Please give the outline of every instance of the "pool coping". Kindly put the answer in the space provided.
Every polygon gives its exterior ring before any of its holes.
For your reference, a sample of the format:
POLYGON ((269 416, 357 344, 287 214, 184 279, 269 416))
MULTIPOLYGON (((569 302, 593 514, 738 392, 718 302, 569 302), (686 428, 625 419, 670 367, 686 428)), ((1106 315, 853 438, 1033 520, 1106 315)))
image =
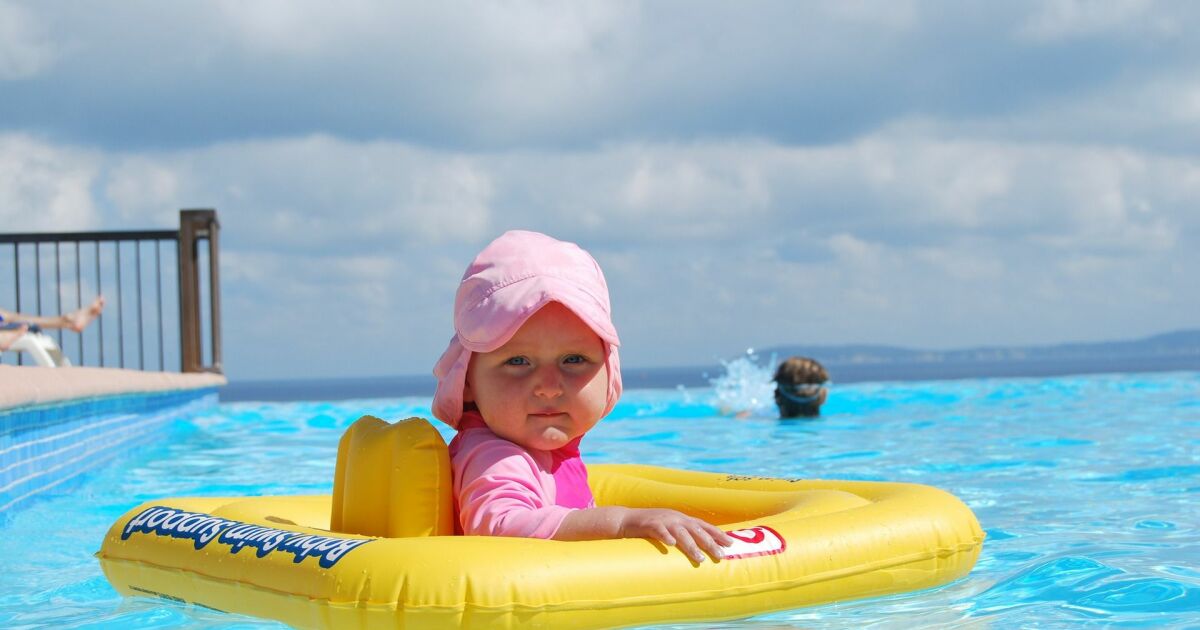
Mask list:
POLYGON ((76 367, 45 367, 0 365, 0 412, 50 403, 71 401, 113 395, 217 388, 228 383, 223 375, 210 373, 150 372, 116 368, 76 367))

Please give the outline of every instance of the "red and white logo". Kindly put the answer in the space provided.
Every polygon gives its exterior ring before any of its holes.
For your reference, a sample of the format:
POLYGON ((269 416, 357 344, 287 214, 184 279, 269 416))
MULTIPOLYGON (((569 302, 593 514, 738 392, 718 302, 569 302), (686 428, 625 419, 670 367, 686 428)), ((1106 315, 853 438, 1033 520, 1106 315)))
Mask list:
POLYGON ((724 548, 724 559, 728 560, 781 553, 786 550, 786 542, 779 533, 767 526, 755 526, 750 528, 730 531, 725 532, 735 541, 732 546, 724 548))

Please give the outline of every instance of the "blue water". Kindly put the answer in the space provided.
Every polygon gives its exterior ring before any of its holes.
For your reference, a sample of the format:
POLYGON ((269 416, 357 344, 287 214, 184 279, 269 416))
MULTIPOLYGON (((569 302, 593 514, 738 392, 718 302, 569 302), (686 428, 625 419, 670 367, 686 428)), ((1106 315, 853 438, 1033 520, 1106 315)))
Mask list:
MULTIPOLYGON (((1200 627, 1200 372, 835 385, 819 421, 781 422, 771 418, 765 370, 739 361, 711 388, 628 391, 619 406, 583 443, 589 462, 634 462, 753 475, 907 481, 939 486, 961 497, 976 513, 988 536, 976 569, 964 580, 930 591, 781 612, 725 624, 719 627, 802 628, 970 626, 1002 627, 1117 626, 1200 627), (751 410, 749 419, 731 417, 738 410, 751 410)), ((121 599, 106 583, 93 556, 109 524, 137 502, 170 494, 238 495, 330 492, 338 436, 361 413, 390 418, 429 414, 427 397, 314 403, 232 403, 175 425, 156 446, 143 448, 94 473, 67 494, 47 498, 9 516, 0 527, 0 554, 8 563, 0 578, 0 627, 232 627, 275 626, 267 622, 142 599, 121 599)))

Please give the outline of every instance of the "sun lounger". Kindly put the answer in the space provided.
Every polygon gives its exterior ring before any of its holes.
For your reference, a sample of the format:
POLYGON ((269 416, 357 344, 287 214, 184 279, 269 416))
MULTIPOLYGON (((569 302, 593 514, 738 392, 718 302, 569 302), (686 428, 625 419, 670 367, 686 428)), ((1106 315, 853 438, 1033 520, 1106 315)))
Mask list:
MULTIPOLYGON (((44 333, 36 326, 31 326, 26 333, 13 342, 8 350, 15 352, 25 352, 29 354, 37 365, 45 367, 63 367, 71 365, 70 361, 63 353, 53 337, 44 333)), ((15 327, 10 324, 4 327, 15 327)))

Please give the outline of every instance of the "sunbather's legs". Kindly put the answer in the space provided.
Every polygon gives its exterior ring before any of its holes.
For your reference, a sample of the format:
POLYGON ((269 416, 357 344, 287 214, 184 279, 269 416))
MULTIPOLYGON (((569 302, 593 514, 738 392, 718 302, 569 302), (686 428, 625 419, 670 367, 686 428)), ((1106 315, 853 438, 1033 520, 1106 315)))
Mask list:
POLYGON ((0 316, 6 321, 37 325, 43 328, 62 328, 80 332, 96 317, 101 313, 105 303, 104 296, 97 296, 89 306, 64 314, 56 316, 45 316, 29 315, 0 309, 0 316))
POLYGON ((28 326, 23 324, 19 327, 13 329, 0 331, 0 352, 6 351, 23 335, 27 332, 28 326))
POLYGON ((101 313, 105 303, 104 297, 100 295, 87 307, 79 309, 71 313, 64 315, 70 323, 68 327, 75 332, 80 332, 96 317, 101 313))

